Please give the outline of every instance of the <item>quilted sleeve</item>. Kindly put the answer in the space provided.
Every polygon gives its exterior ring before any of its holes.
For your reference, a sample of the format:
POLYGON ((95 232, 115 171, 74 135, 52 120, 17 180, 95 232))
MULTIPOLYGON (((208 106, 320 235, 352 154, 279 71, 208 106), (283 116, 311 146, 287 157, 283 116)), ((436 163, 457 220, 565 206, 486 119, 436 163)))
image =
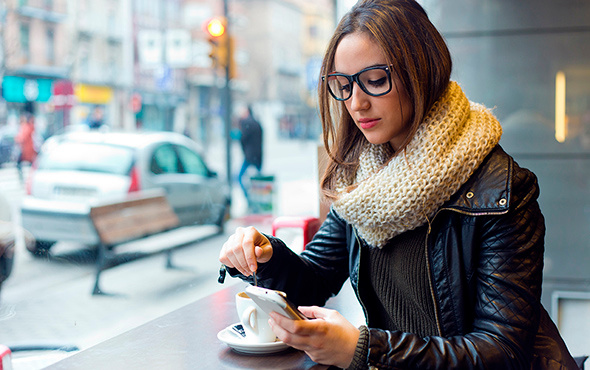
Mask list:
MULTIPOLYGON (((273 255, 270 261, 259 266, 258 277, 258 282, 260 286, 285 292, 290 300, 297 305, 314 305, 323 306, 328 299, 338 293, 349 275, 349 251, 347 247, 346 224, 334 211, 330 211, 325 220, 311 242, 307 245, 305 250, 299 255, 295 253, 284 244, 280 239, 267 235, 273 247, 273 255)), ((236 269, 229 269, 230 274, 253 284, 253 278, 244 276, 238 273, 236 269)))

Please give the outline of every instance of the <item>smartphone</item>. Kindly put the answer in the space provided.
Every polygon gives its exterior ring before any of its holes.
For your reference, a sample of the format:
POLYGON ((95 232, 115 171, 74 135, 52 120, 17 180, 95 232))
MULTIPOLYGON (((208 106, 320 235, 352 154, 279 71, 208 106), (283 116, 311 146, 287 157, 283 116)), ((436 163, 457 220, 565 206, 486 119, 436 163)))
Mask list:
POLYGON ((288 300, 285 293, 280 291, 274 290, 253 286, 248 286, 245 291, 252 300, 263 310, 268 314, 272 312, 276 312, 294 320, 307 320, 308 318, 298 310, 296 306, 288 300))

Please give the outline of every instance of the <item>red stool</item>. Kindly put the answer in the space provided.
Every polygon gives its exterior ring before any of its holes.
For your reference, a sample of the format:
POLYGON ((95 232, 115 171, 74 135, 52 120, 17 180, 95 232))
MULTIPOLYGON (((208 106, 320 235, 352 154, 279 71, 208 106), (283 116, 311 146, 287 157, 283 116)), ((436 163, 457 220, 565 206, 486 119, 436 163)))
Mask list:
POLYGON ((0 370, 12 370, 11 351, 7 346, 0 344, 0 370))
POLYGON ((306 245, 311 241, 318 230, 320 226, 320 222, 318 218, 310 216, 306 217, 286 216, 282 216, 275 219, 272 224, 272 235, 276 237, 276 231, 281 228, 301 228, 303 231, 303 250, 305 250, 306 245))

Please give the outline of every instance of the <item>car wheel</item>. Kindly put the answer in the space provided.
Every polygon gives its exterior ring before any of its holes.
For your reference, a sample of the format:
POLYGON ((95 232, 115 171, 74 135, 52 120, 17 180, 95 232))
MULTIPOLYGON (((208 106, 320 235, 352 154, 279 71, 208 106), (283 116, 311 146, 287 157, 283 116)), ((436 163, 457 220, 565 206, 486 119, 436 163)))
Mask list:
POLYGON ((36 241, 33 243, 28 248, 29 251, 33 256, 38 257, 44 257, 48 255, 51 248, 55 243, 56 242, 46 241, 36 241))

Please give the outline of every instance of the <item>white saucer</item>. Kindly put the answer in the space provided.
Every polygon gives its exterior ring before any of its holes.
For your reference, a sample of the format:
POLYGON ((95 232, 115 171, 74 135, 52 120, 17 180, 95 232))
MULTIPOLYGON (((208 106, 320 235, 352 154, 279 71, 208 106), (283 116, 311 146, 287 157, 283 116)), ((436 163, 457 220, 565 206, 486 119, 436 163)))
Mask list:
POLYGON ((242 338, 231 329, 236 324, 232 324, 218 333, 217 335, 218 339, 226 344, 231 348, 237 352, 247 354, 269 354, 279 352, 289 348, 289 346, 278 340, 274 342, 266 343, 255 343, 247 342, 245 338, 242 338))

